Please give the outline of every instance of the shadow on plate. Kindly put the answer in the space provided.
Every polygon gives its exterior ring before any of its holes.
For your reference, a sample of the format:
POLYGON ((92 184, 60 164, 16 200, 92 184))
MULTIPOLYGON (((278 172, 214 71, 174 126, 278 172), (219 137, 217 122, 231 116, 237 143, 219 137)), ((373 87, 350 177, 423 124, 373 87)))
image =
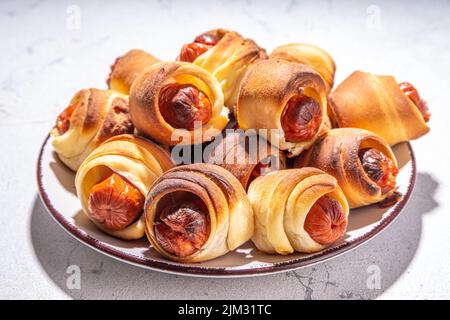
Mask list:
POLYGON ((433 210, 438 204, 434 198, 438 184, 432 176, 426 173, 418 173, 416 186, 409 203, 396 221, 381 234, 365 244, 341 256, 320 264, 294 271, 267 276, 248 278, 219 279, 195 278, 174 275, 138 268, 107 257, 85 246, 70 236, 54 222, 44 207, 40 199, 36 197, 30 217, 30 235, 36 257, 51 280, 67 295, 76 299, 196 299, 337 299, 370 299, 375 298, 392 285, 404 272, 408 267, 415 254, 420 241, 422 229, 422 215, 433 210), (69 289, 66 284, 70 276, 66 271, 70 265, 78 265, 81 270, 81 289, 69 289), (381 287, 368 289, 367 280, 374 265, 380 272, 381 287))
POLYGON ((54 160, 50 164, 51 170, 53 171, 59 182, 66 190, 76 195, 76 190, 74 181, 75 173, 65 166, 58 157, 56 153, 57 152, 52 152, 52 155, 54 160))

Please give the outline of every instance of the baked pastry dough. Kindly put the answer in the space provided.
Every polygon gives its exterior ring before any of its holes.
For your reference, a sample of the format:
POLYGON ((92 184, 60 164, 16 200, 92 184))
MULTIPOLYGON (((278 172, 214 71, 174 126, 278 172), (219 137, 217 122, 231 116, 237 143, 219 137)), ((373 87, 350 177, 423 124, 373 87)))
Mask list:
POLYGON ((255 62, 261 59, 266 59, 267 55, 264 49, 260 48, 253 40, 244 38, 236 32, 222 29, 216 29, 207 32, 197 37, 193 43, 185 45, 182 50, 178 59, 182 61, 188 61, 204 68, 210 72, 216 77, 222 88, 224 95, 225 105, 232 110, 236 104, 241 81, 247 69, 255 62), (196 53, 191 51, 197 51, 196 53))
POLYGON ((250 239, 253 233, 254 221, 252 209, 245 192, 239 181, 229 172, 223 168, 210 164, 195 164, 191 165, 180 166, 168 171, 157 180, 152 187, 147 197, 145 208, 145 228, 147 236, 153 247, 165 257, 171 260, 188 263, 206 261, 223 255, 231 250, 235 249, 250 239))
POLYGON ((208 157, 206 162, 219 165, 226 169, 236 176, 246 190, 251 181, 260 176, 272 171, 286 168, 286 160, 284 154, 278 149, 262 138, 259 138, 256 134, 246 133, 245 134, 241 131, 234 131, 236 132, 227 133, 224 138, 213 141, 214 145, 208 157))
POLYGON ((430 130, 426 123, 429 117, 429 114, 425 102, 418 97, 417 90, 415 93, 419 99, 414 101, 408 92, 402 91, 402 89, 393 76, 379 76, 359 71, 356 71, 340 84, 332 94, 330 100, 330 106, 333 112, 332 117, 339 127, 350 127, 366 129, 375 133, 382 137, 391 146, 403 141, 415 139, 427 133, 430 130))
POLYGON ((329 92, 333 86, 336 67, 334 61, 328 52, 321 48, 314 45, 306 44, 299 44, 295 43, 279 46, 273 50, 269 57, 272 59, 282 59, 307 65, 319 73, 325 81, 327 86, 327 92, 329 92))
POLYGON ((359 207, 379 202, 387 198, 396 191, 395 178, 398 172, 396 158, 388 144, 379 136, 366 130, 349 128, 342 128, 331 130, 320 136, 312 148, 295 160, 295 167, 316 167, 328 173, 336 178, 348 201, 351 208, 359 207), (366 150, 371 152, 366 154, 366 150))
POLYGON ((237 120, 239 127, 245 130, 250 129, 256 129, 260 135, 266 137, 269 141, 280 149, 288 151, 288 157, 296 156, 313 144, 319 133, 324 129, 327 112, 327 95, 324 81, 319 74, 307 66, 283 60, 268 59, 256 63, 247 73, 242 82, 237 107, 237 120))
POLYGON ((109 76, 107 82, 109 88, 128 95, 132 84, 138 75, 150 66, 160 61, 150 54, 142 50, 137 49, 133 49, 117 59, 111 67, 111 71, 109 76))
MULTIPOLYGON (((112 172, 125 179, 128 184, 128 188, 136 188, 144 199, 153 183, 153 182, 167 170, 174 166, 169 154, 159 146, 148 140, 131 135, 119 135, 108 140, 96 149, 85 159, 77 173, 75 180, 77 195, 81 203, 84 212, 97 227, 109 234, 118 238, 129 240, 142 238, 144 234, 144 222, 142 217, 143 207, 143 202, 138 215, 134 221, 129 221, 124 227, 112 229, 108 227, 105 220, 109 217, 102 217, 103 219, 93 214, 91 200, 93 189, 101 181, 112 172)), ((111 190, 108 189, 104 199, 99 199, 105 201, 102 205, 119 206, 121 211, 127 199, 114 199, 111 190)), ((120 217, 110 217, 112 219, 120 219, 120 217)))
POLYGON ((168 145, 200 143, 209 141, 220 133, 229 121, 228 116, 229 111, 223 104, 223 94, 217 80, 206 70, 190 63, 182 62, 162 62, 153 65, 140 75, 133 84, 130 94, 130 113, 134 124, 139 133, 153 139, 162 144, 168 145))
POLYGON ((290 254, 296 251, 304 253, 318 252, 336 241, 346 232, 349 210, 347 201, 335 178, 316 168, 303 168, 301 169, 291 169, 272 172, 256 179, 249 185, 248 197, 252 205, 255 216, 255 232, 252 240, 258 249, 267 253, 290 254))
POLYGON ((52 144, 61 161, 74 171, 78 169, 80 165, 90 152, 107 139, 115 135, 127 133, 132 133, 134 129, 129 113, 127 96, 111 90, 85 89, 76 93, 69 105, 58 118, 56 126, 51 132, 52 140, 52 144))

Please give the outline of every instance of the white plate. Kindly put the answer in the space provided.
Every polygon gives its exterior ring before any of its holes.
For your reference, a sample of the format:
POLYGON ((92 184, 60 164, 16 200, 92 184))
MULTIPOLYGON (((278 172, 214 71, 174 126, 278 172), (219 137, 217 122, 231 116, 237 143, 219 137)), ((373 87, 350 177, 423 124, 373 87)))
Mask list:
POLYGON ((296 253, 288 256, 268 255, 260 252, 249 242, 238 249, 214 260, 193 264, 182 264, 169 261, 159 255, 149 244, 145 238, 137 241, 125 241, 114 238, 102 232, 93 225, 83 213, 75 192, 74 179, 74 174, 59 161, 51 146, 49 136, 44 141, 38 160, 37 176, 40 195, 49 212, 66 231, 80 241, 102 253, 125 262, 145 268, 166 272, 192 276, 215 277, 232 277, 253 276, 274 273, 296 269, 327 260, 350 250, 362 244, 381 232, 398 216, 403 209, 410 196, 415 182, 416 168, 413 152, 409 143, 402 143, 393 148, 399 164, 400 172, 397 179, 399 190, 403 195, 402 199, 395 205, 389 208, 381 209, 375 205, 352 210, 350 214, 347 233, 341 240, 325 250, 314 254, 304 254, 296 253))

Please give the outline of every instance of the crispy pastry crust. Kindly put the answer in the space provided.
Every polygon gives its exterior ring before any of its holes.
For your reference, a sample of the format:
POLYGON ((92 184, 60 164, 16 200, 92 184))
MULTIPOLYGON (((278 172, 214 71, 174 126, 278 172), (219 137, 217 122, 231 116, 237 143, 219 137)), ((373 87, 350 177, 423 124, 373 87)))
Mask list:
POLYGON ((259 60, 268 58, 265 50, 259 47, 253 40, 244 38, 236 32, 222 29, 217 29, 207 32, 215 35, 221 40, 212 48, 198 57, 193 63, 204 68, 213 74, 221 85, 224 96, 225 105, 233 110, 237 102, 238 95, 241 81, 247 70, 252 64, 259 60))
POLYGON ((341 83, 331 95, 330 106, 333 111, 333 118, 339 127, 350 127, 366 129, 375 133, 382 137, 391 146, 403 141, 406 141, 418 138, 428 132, 429 128, 425 122, 419 110, 409 98, 403 93, 394 77, 390 76, 379 76, 359 71, 355 71, 345 80, 341 83))
POLYGON ((238 180, 228 171, 218 166, 210 164, 192 164, 194 165, 181 166, 171 169, 163 175, 155 182, 147 196, 145 207, 145 229, 148 239, 156 250, 165 257, 171 260, 185 263, 206 261, 223 255, 229 251, 233 250, 249 240, 253 233, 254 223, 253 212, 244 189, 238 180), (184 257, 179 257, 166 252, 157 242, 154 230, 155 222, 162 199, 167 199, 172 202, 177 201, 176 193, 180 191, 189 192, 199 197, 207 207, 210 220, 210 233, 208 239, 200 249, 191 255, 184 257))
POLYGON ((273 144, 277 146, 282 150, 288 151, 288 157, 292 157, 297 155, 312 145, 320 132, 324 130, 327 119, 327 98, 325 85, 324 81, 320 75, 309 67, 301 64, 280 60, 271 59, 258 62, 247 72, 242 82, 237 107, 237 121, 241 129, 268 129, 268 133, 260 132, 260 134, 264 136, 273 144), (281 117, 286 106, 291 97, 299 93, 304 90, 303 94, 312 98, 319 103, 323 117, 318 131, 313 138, 307 141, 295 143, 286 141, 283 133, 281 122, 281 117), (278 129, 275 133, 271 129, 278 129))
POLYGON ((272 172, 256 179, 249 185, 248 197, 252 205, 255 216, 255 232, 252 240, 258 249, 267 253, 275 253, 284 255, 293 253, 294 251, 309 253, 320 251, 326 247, 312 239, 310 235, 304 230, 304 223, 310 209, 321 196, 326 195, 338 201, 344 210, 345 217, 348 217, 349 207, 346 199, 335 178, 316 168, 304 168, 300 169, 291 169, 272 172))
POLYGON ((121 56, 114 66, 110 76, 109 85, 111 89, 115 90, 128 95, 132 84, 138 75, 150 66, 160 61, 160 60, 148 53, 142 50, 135 49, 128 51, 125 55, 121 56))
POLYGON ((279 169, 286 169, 286 160, 284 154, 278 149, 267 142, 260 147, 257 135, 246 135, 243 133, 233 132, 228 134, 214 147, 206 162, 217 164, 231 172, 241 183, 246 190, 247 188, 253 171, 257 165, 263 161, 270 160, 271 164, 279 169), (252 145, 251 140, 254 140, 252 145))
POLYGON ((307 65, 319 73, 325 81, 327 86, 327 92, 329 92, 333 86, 336 66, 334 61, 328 52, 321 48, 313 45, 305 44, 295 44, 288 44, 277 47, 272 52, 269 57, 271 59, 282 59, 307 65))
POLYGON ((61 161, 74 171, 77 171, 80 165, 90 152, 107 139, 113 136, 126 133, 132 133, 134 129, 129 113, 127 96, 111 90, 85 89, 76 93, 71 102, 76 108, 70 118, 70 126, 68 131, 61 135, 55 127, 51 132, 52 140, 52 144, 61 161))
POLYGON ((228 116, 229 111, 223 104, 223 94, 219 84, 215 78, 207 71, 193 64, 184 62, 162 62, 153 65, 140 75, 135 81, 130 92, 130 112, 132 120, 138 131, 140 133, 161 143, 166 145, 189 144, 209 141, 223 130, 229 121, 228 116), (210 121, 202 127, 191 131, 184 129, 175 129, 165 121, 159 109, 159 95, 162 88, 169 83, 192 84, 207 95, 212 104, 212 115, 210 121))
POLYGON ((85 160, 80 167, 75 178, 75 183, 78 197, 82 205, 84 213, 101 229, 105 232, 120 239, 129 240, 142 238, 144 234, 144 223, 143 216, 124 229, 116 231, 112 231, 105 228, 92 219, 88 206, 89 195, 93 186, 101 180, 105 172, 105 168, 109 168, 116 173, 125 178, 130 182, 145 196, 146 196, 153 182, 166 171, 174 166, 169 153, 151 141, 128 134, 113 137, 94 150, 85 160))
POLYGON ((316 167, 328 173, 336 178, 346 197, 349 203, 351 208, 354 208, 376 203, 386 198, 391 193, 382 194, 381 188, 372 180, 366 174, 359 158, 358 153, 361 149, 368 148, 374 148, 382 152, 397 165, 397 161, 390 147, 382 138, 375 134, 366 130, 349 128, 340 128, 331 130, 320 136, 312 148, 295 160, 295 167, 316 167))

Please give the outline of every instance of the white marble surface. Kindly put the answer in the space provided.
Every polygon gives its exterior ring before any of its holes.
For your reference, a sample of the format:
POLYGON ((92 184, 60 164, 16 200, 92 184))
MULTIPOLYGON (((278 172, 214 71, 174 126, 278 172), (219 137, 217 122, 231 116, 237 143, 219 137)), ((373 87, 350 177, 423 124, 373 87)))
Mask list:
POLYGON ((32 299, 55 298, 126 298, 156 299, 165 298, 266 299, 271 298, 294 299, 450 298, 450 244, 448 237, 450 226, 450 172, 448 87, 450 83, 450 1, 310 1, 188 1, 101 1, 31 1, 0 1, 0 151, 0 298, 23 298, 32 299), (120 54, 131 48, 143 48, 161 58, 173 59, 181 45, 202 31, 217 27, 234 29, 255 40, 269 50, 279 44, 290 42, 310 42, 322 46, 332 53, 338 65, 337 83, 355 69, 394 74, 398 79, 413 82, 427 99, 432 109, 431 134, 413 143, 418 163, 417 185, 407 209, 392 226, 369 243, 331 261, 299 271, 255 278, 237 279, 203 279, 169 275, 140 269, 108 258, 82 245, 65 233, 48 215, 38 197, 35 176, 37 154, 41 143, 51 127, 57 114, 67 103, 74 92, 83 87, 104 87, 110 63, 120 54), (68 265, 79 265, 81 269, 81 289, 69 290, 66 285, 68 265), (367 287, 368 269, 372 265, 378 266, 381 273, 381 288, 372 290, 367 287), (78 27, 76 16, 78 8, 81 13, 78 27))

